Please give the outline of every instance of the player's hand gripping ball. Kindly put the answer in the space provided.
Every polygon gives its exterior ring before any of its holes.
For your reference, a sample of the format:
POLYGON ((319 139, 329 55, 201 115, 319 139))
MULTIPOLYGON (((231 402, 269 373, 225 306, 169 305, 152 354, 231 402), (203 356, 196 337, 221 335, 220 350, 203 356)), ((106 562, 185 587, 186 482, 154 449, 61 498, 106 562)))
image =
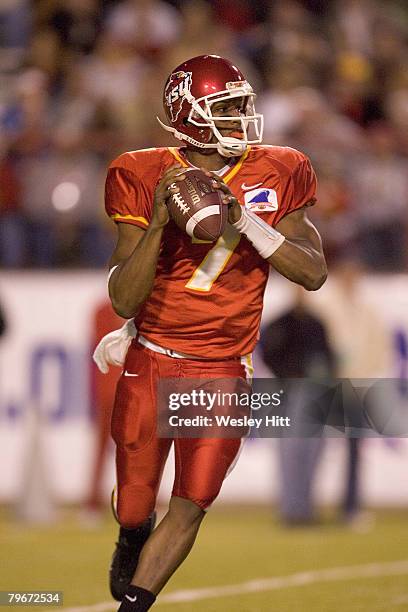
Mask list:
POLYGON ((224 232, 228 217, 228 205, 223 202, 223 193, 214 186, 214 179, 201 170, 192 168, 193 169, 184 169, 180 172, 186 176, 185 180, 176 183, 179 193, 173 193, 167 201, 167 205, 170 215, 178 227, 192 237, 200 240, 213 241, 217 240, 224 232))

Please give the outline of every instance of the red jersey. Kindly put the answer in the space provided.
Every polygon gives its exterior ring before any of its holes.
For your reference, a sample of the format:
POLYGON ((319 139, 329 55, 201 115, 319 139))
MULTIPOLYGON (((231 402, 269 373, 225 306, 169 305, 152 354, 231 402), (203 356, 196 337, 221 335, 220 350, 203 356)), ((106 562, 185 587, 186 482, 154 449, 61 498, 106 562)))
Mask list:
MULTIPOLYGON (((165 228, 152 292, 135 319, 139 333, 162 347, 208 359, 222 359, 249 354, 254 348, 258 338, 264 293, 270 266, 245 238, 230 225, 216 243, 195 241, 171 221, 165 228)), ((273 227, 287 214, 315 201, 316 178, 308 157, 289 147, 265 146, 249 147, 241 158, 226 170, 222 177, 238 200, 273 227)), ((151 220, 155 187, 165 171, 177 162, 189 167, 182 148, 156 148, 125 153, 112 162, 109 168, 106 185, 106 208, 108 215, 117 222, 125 222, 146 229, 151 220)))

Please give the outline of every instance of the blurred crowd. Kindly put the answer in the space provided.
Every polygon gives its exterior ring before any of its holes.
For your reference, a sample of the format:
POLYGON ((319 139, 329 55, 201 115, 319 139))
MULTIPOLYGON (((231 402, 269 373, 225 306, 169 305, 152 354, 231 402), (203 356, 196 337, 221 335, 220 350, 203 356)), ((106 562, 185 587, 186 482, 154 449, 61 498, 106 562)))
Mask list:
POLYGON ((257 107, 265 116, 265 143, 297 147, 310 155, 319 177, 318 204, 310 214, 324 237, 329 263, 352 252, 372 271, 407 271, 408 191, 408 4, 402 0, 175 0, 2 0, 0 7, 0 264, 4 267, 105 267, 116 235, 103 210, 103 186, 107 163, 122 151, 176 143, 157 124, 155 116, 162 113, 162 87, 169 72, 183 60, 204 53, 217 53, 237 63, 258 93, 257 107))

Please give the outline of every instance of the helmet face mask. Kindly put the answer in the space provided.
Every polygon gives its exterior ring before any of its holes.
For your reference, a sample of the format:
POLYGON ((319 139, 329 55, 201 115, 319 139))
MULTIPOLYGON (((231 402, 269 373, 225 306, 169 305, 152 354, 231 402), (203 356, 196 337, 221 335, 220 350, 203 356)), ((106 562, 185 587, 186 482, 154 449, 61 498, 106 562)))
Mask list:
POLYGON ((201 56, 187 61, 176 69, 167 80, 164 92, 164 106, 170 126, 160 123, 164 129, 173 133, 175 137, 195 147, 205 149, 216 149, 223 157, 240 156, 249 145, 262 142, 263 124, 263 116, 255 111, 254 100, 256 96, 251 87, 239 70, 229 62, 217 56, 201 56), (231 106, 231 100, 241 99, 242 110, 234 115, 220 113, 220 115, 213 113, 213 105, 225 101, 227 112, 231 106), (240 132, 240 138, 222 134, 223 130, 240 132), (254 133, 252 139, 249 134, 252 129, 254 133))
POLYGON ((220 130, 229 129, 231 123, 237 124, 235 131, 239 131, 243 134, 241 139, 233 138, 234 141, 238 139, 237 150, 241 150, 241 154, 245 151, 246 147, 250 144, 260 143, 262 141, 263 123, 263 116, 255 111, 254 100, 256 96, 253 92, 249 84, 245 81, 245 86, 241 89, 236 89, 233 94, 228 90, 200 98, 195 100, 191 103, 191 109, 187 121, 195 126, 209 128, 217 141, 216 143, 203 143, 203 147, 208 148, 218 147, 218 143, 223 147, 230 147, 231 136, 223 136, 220 130), (223 101, 228 102, 235 99, 244 99, 242 106, 246 109, 238 115, 214 115, 212 108, 215 104, 223 101), (252 126, 255 136, 252 140, 249 135, 252 126), (204 102, 204 108, 200 105, 204 102))

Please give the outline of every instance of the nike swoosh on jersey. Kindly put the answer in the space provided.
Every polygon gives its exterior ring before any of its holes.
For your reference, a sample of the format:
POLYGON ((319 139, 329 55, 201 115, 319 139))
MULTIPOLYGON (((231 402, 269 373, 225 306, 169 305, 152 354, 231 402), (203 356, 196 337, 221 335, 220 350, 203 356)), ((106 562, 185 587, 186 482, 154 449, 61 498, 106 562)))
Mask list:
POLYGON ((134 603, 137 599, 137 595, 133 597, 128 596, 130 595, 125 595, 125 596, 130 602, 134 603))
POLYGON ((136 373, 131 373, 126 370, 125 369, 124 376, 131 377, 137 377, 140 375, 136 373))
POLYGON ((241 189, 245 191, 253 189, 260 186, 264 183, 260 182, 254 185, 248 186, 244 183, 241 184, 241 189))

